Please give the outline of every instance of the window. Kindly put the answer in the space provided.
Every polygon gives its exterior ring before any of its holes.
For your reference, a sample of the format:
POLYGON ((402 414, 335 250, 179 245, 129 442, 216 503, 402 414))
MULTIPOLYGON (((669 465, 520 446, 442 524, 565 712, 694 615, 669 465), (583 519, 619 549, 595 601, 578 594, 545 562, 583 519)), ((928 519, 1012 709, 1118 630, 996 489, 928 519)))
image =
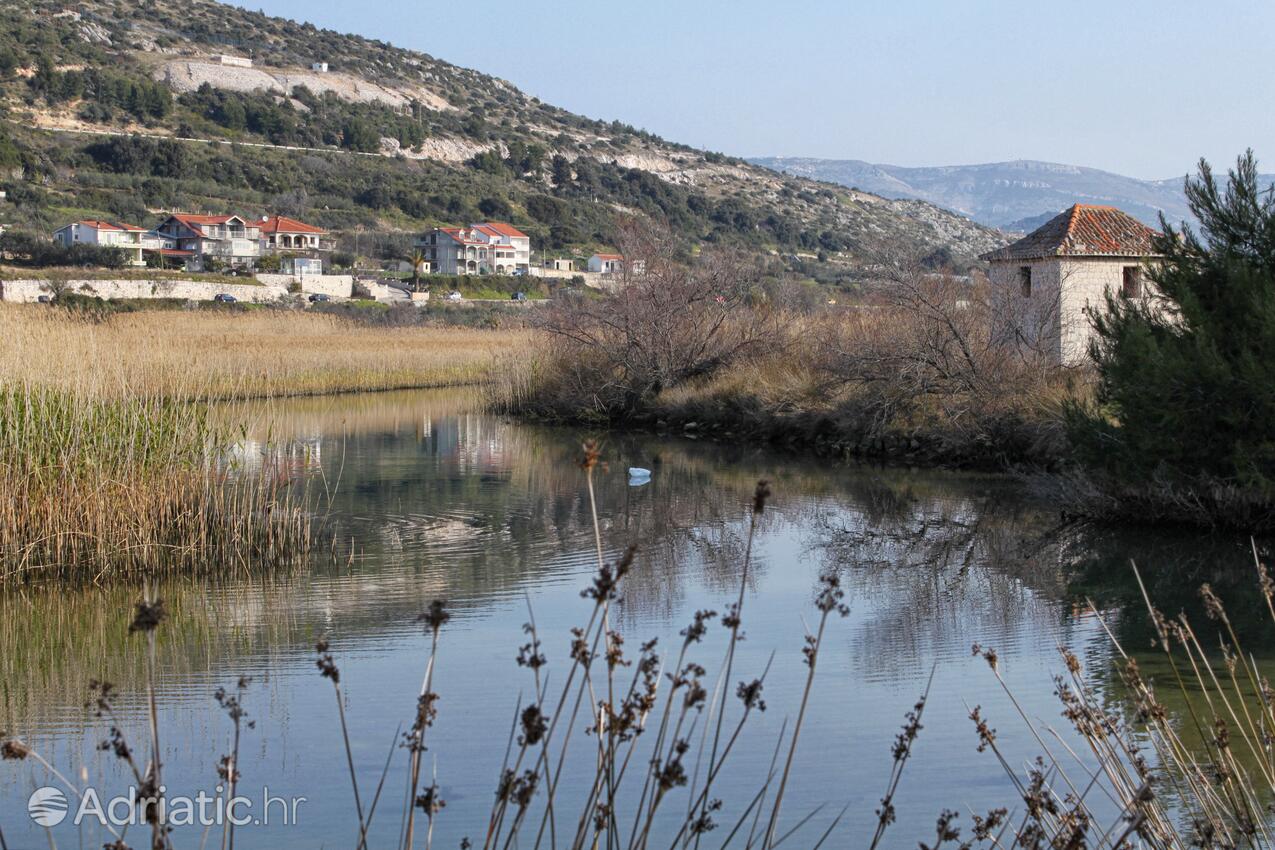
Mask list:
POLYGON ((1121 293, 1122 297, 1128 299, 1139 298, 1141 295, 1141 271, 1140 267, 1132 266, 1125 266, 1122 271, 1122 284, 1121 293))
POLYGON ((1021 293, 1023 297, 1030 297, 1032 289, 1032 278, 1030 266, 1021 266, 1018 273, 1021 293))

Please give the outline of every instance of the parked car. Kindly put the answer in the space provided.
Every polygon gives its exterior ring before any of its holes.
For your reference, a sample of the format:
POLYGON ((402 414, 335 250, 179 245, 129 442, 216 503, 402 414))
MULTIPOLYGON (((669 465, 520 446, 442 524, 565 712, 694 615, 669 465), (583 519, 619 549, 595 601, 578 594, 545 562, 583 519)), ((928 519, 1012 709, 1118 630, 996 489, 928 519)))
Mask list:
POLYGON ((463 300, 462 294, 457 290, 452 290, 447 294, 446 299, 448 301, 459 301, 463 300))
POLYGON ((49 295, 39 295, 37 299, 37 303, 51 303, 51 299, 49 295))
POLYGON ((513 276, 524 276, 528 274, 528 270, 523 268, 514 269, 513 276))
POLYGON ((519 302, 526 301, 527 297, 526 292, 518 291, 510 295, 511 300, 519 302))
POLYGON ((236 297, 227 293, 219 293, 214 296, 214 302, 231 304, 237 301, 236 297))
POLYGON ((330 301, 329 295, 322 293, 314 293, 308 296, 309 302, 314 303, 326 302, 330 301))

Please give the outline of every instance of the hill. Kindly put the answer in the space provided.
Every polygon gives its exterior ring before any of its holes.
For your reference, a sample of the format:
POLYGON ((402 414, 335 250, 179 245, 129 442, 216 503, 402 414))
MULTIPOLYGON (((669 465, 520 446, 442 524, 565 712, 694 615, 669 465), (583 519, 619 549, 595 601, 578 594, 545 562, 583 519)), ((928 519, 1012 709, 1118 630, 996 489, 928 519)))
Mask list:
MULTIPOLYGON (((1113 205, 1154 227, 1161 212, 1174 223, 1190 217, 1183 192, 1183 179, 1141 180, 1091 168, 1027 160, 964 166, 930 167, 904 167, 873 164, 861 161, 808 158, 767 157, 750 159, 753 163, 793 175, 832 182, 893 198, 920 199, 968 216, 977 222, 1010 231, 1028 230, 1076 202, 1113 205)), ((1263 182, 1275 181, 1275 175, 1268 175, 1263 182)))
POLYGON ((505 81, 384 43, 202 0, 173 5, 151 0, 85 0, 70 7, 48 0, 0 0, 0 167, 11 204, 0 208, 0 221, 45 231, 73 217, 100 215, 143 223, 173 209, 281 212, 339 230, 345 250, 367 256, 402 256, 410 234, 432 226, 489 218, 509 219, 530 233, 538 248, 586 251, 609 242, 616 213, 640 211, 662 219, 694 240, 744 244, 777 254, 822 279, 851 279, 862 256, 883 248, 908 250, 959 264, 1004 241, 1000 234, 922 201, 887 198, 770 171, 737 159, 676 144, 625 124, 590 120, 529 97, 505 81), (221 54, 251 60, 251 67, 222 63, 221 54))

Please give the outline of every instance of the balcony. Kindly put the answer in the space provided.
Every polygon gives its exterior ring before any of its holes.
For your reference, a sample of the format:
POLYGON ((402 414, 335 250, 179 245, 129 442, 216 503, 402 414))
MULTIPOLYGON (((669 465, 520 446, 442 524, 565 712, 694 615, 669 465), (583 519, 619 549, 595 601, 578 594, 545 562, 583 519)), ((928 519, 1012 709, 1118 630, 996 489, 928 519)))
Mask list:
POLYGON ((203 242, 204 254, 217 257, 243 257, 253 258, 261 256, 261 249, 259 240, 245 239, 224 239, 226 240, 207 241, 203 242))

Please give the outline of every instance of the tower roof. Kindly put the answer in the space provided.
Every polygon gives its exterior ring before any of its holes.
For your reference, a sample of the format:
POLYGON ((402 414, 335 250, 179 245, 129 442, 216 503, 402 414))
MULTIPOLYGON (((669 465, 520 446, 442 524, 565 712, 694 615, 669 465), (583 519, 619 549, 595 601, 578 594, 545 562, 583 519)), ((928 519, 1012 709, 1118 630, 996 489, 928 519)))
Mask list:
POLYGON ((1145 257, 1155 255, 1152 240, 1159 234, 1125 212, 1110 206, 1075 204, 1028 235, 1006 246, 983 255, 982 259, 993 261, 1036 259, 1067 256, 1145 257))

